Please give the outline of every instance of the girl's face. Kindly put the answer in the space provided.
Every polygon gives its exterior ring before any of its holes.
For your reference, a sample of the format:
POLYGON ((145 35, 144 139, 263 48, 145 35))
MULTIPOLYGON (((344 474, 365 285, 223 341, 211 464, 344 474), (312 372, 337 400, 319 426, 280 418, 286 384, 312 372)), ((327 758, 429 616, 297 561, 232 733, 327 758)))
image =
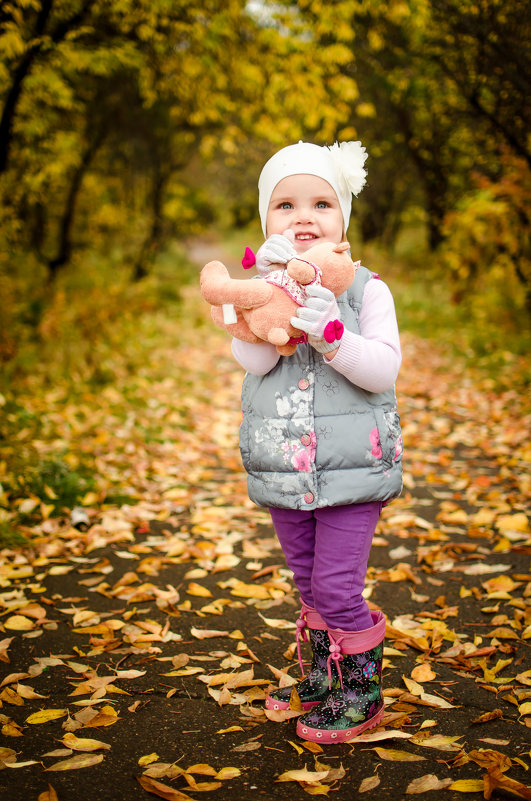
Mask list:
POLYGON ((294 246, 297 253, 302 254, 314 245, 324 242, 340 243, 344 238, 343 218, 338 198, 334 190, 328 182, 322 178, 307 174, 297 174, 283 179, 276 185, 270 200, 266 221, 267 236, 284 233, 287 229, 291 229, 295 236, 294 246))

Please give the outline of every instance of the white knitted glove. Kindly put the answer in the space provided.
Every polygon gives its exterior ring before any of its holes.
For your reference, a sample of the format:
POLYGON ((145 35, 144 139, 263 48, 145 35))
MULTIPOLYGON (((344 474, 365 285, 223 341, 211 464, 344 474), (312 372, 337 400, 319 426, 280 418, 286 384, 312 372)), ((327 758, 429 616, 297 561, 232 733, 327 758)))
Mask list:
POLYGON ((279 264, 284 265, 297 254, 293 245, 294 239, 293 232, 288 228, 283 234, 274 234, 269 237, 260 248, 256 254, 256 268, 260 276, 264 276, 271 272, 271 265, 279 264))
POLYGON ((311 285, 306 288, 307 298, 304 305, 297 310, 297 316, 291 318, 291 325, 305 332, 308 336, 308 341, 314 349, 321 353, 326 353, 336 349, 339 345, 344 329, 340 319, 340 312, 334 294, 328 289, 320 285, 311 285))

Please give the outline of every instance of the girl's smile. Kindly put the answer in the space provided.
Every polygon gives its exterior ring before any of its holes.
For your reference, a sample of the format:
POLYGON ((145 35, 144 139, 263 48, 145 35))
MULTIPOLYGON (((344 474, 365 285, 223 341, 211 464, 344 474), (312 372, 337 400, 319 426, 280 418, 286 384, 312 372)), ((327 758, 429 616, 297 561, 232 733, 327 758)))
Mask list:
POLYGON ((325 180, 317 176, 306 174, 296 174, 282 179, 276 186, 271 196, 266 220, 267 236, 277 233, 281 234, 289 228, 293 231, 295 239, 294 246, 298 254, 302 254, 311 247, 320 242, 330 242, 339 243, 344 239, 343 218, 338 198, 332 186, 325 180))

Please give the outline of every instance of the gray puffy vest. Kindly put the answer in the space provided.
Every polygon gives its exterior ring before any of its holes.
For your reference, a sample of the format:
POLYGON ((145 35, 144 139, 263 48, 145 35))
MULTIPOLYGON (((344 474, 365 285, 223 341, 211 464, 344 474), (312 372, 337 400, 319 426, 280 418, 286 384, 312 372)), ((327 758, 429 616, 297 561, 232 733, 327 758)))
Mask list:
MULTIPOLYGON (((321 355, 308 345, 302 344, 292 356, 280 358, 276 366, 265 376, 245 375, 242 391, 243 418, 240 430, 240 447, 243 463, 248 475, 248 495, 257 505, 280 508, 309 509, 373 501, 387 502, 399 494, 402 486, 402 439, 394 389, 381 393, 371 393, 356 386, 326 363, 321 355)), ((353 333, 359 333, 359 317, 365 285, 373 276, 366 268, 360 267, 351 286, 337 301, 345 327, 353 333)))

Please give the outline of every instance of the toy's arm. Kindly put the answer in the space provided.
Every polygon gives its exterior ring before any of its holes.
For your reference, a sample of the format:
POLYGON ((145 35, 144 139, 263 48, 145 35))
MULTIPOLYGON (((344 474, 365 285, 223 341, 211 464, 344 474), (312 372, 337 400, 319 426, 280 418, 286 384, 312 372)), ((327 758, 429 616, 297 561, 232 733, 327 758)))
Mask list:
POLYGON ((233 338, 231 347, 233 355, 240 365, 248 372, 254 375, 260 376, 265 375, 275 366, 280 358, 280 355, 275 346, 265 342, 254 344, 233 338))
POLYGON ((327 362, 350 381, 368 392, 382 392, 392 387, 396 380, 401 362, 401 352, 398 328, 393 299, 390 291, 383 281, 375 279, 369 281, 365 289, 360 316, 360 334, 355 334, 345 329, 340 345, 335 355, 327 362))

